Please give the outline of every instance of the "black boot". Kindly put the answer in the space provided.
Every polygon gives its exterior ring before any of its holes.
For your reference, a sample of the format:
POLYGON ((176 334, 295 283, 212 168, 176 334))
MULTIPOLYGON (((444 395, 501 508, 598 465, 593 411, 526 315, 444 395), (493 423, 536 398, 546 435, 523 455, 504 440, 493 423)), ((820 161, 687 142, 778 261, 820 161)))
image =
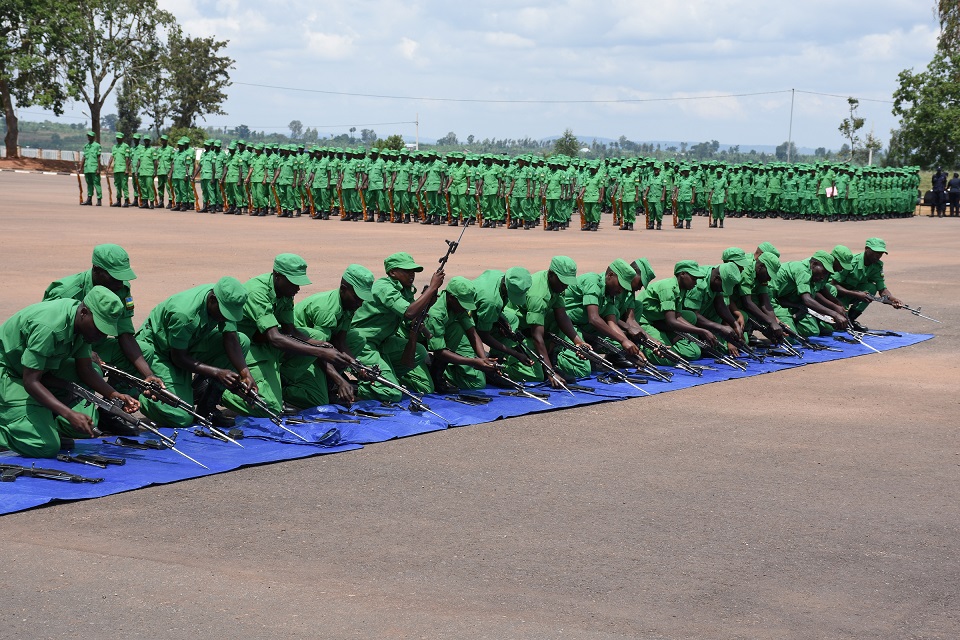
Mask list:
POLYGON ((81 206, 92 206, 92 196, 88 196, 86 200, 86 201, 81 203, 81 206))
POLYGON ((686 222, 686 229, 690 229, 691 227, 691 222, 692 221, 688 220, 686 222))
POLYGON ((127 208, 130 206, 130 202, 129 198, 126 198, 124 199, 123 208, 127 208))
POLYGON ((659 221, 656 222, 656 230, 661 230, 662 228, 662 221, 657 220, 659 221))
POLYGON ((718 222, 719 228, 723 228, 724 227, 724 223, 723 219, 720 219, 718 222))
POLYGON ((98 197, 97 199, 96 206, 98 207, 102 206, 102 198, 98 197))
POLYGON ((404 214, 403 219, 403 224, 408 224, 411 222, 411 218, 410 214, 404 214))

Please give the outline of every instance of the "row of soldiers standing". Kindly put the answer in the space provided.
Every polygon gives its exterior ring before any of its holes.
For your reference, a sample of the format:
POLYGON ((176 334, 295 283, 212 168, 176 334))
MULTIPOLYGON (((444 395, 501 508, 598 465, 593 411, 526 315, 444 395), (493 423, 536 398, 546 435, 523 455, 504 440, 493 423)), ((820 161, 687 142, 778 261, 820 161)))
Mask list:
MULTIPOLYGON (((325 148, 230 141, 225 150, 221 140, 207 139, 199 156, 185 136, 173 146, 164 134, 153 147, 150 136, 135 134, 132 146, 118 132, 107 173, 116 183, 116 200, 110 206, 134 206, 257 216, 299 217, 308 212, 313 219, 329 219, 332 213, 347 221, 466 225, 476 223, 485 228, 565 230, 577 214, 583 231, 598 231, 602 212, 611 212, 620 230, 633 231, 637 215, 643 215, 648 229, 661 229, 664 214, 672 214, 674 228, 689 228, 694 214, 708 215, 711 227, 722 227, 726 216, 826 220, 861 220, 914 215, 920 180, 916 166, 900 169, 831 164, 729 164, 721 162, 678 162, 639 158, 588 160, 557 155, 549 158, 451 152, 443 156, 431 151, 325 148)), ((100 145, 92 141, 84 149, 83 159, 87 182, 87 206, 94 188, 100 203, 99 165, 100 145)))

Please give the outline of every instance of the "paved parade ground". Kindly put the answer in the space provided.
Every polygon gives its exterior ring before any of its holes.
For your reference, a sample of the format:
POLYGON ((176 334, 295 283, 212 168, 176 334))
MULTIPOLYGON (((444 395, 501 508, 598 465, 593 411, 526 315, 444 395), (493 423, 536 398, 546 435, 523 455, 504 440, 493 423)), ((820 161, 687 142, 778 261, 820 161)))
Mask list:
MULTIPOLYGON (((448 267, 448 277, 519 265, 540 271, 556 253, 571 256, 581 272, 601 270, 615 258, 648 257, 659 277, 668 277, 679 258, 717 264, 724 247, 739 246, 749 253, 768 240, 790 261, 842 243, 859 252, 866 238, 880 235, 891 249, 884 266, 891 292, 945 324, 874 304, 860 320, 870 327, 936 335, 935 339, 902 349, 650 397, 533 415, 394 441, 352 452, 269 465, 92 500, 41 508, 0 518, 1 636, 7 638, 882 638, 960 638, 960 294, 960 218, 915 218, 852 223, 727 219, 726 229, 709 229, 705 218, 695 217, 692 230, 619 232, 605 214, 599 233, 469 229, 448 267)), ((382 276, 382 258, 406 250, 430 271, 458 230, 438 227, 250 217, 107 208, 79 207, 76 177, 2 172, 0 176, 0 226, 2 230, 0 320, 40 298, 49 281, 89 268, 92 246, 111 241, 124 246, 139 277, 133 284, 138 326, 153 306, 172 294, 229 274, 243 280, 270 270, 275 254, 292 251, 306 258, 313 283, 300 297, 335 287, 346 264, 358 261, 382 276)))

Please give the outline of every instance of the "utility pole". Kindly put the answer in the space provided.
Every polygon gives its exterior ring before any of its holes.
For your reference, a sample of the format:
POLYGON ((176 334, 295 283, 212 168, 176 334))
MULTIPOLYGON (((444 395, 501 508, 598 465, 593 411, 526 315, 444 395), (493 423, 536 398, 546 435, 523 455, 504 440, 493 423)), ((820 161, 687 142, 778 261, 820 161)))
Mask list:
POLYGON ((788 136, 787 159, 788 165, 791 161, 792 141, 792 124, 794 108, 795 89, 791 89, 791 101, 790 116, 788 132, 788 136))
POLYGON ((419 150, 419 116, 418 111, 415 115, 415 126, 416 124, 415 131, 416 131, 415 138, 415 147, 418 152, 419 150))

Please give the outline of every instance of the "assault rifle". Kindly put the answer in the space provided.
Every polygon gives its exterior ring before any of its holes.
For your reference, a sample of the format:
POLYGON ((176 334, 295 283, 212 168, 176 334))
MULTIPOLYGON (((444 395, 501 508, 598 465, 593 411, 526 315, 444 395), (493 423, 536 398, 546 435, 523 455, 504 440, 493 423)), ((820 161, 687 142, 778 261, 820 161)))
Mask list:
POLYGON ((674 366, 692 375, 702 376, 704 370, 713 368, 700 365, 694 365, 677 353, 665 345, 661 344, 646 336, 641 334, 635 339, 643 346, 649 349, 658 355, 672 362, 674 366))
POLYGON ((421 397, 397 383, 393 382, 382 375, 378 367, 365 365, 355 360, 350 366, 354 373, 363 378, 374 381, 399 392, 409 399, 409 410, 412 412, 426 412, 431 414, 449 424, 450 422, 429 408, 423 401, 421 397))
MULTIPOLYGON (((435 273, 441 273, 451 255, 455 253, 459 245, 467 226, 463 226, 460 235, 456 241, 445 240, 447 247, 445 254, 439 260, 439 265, 435 273)), ((411 329, 414 333, 418 333, 424 322, 429 311, 429 305, 421 311, 411 324, 411 329)))
POLYGON ((519 396, 528 397, 539 401, 549 406, 553 406, 548 401, 539 395, 531 392, 524 387, 524 385, 509 378, 498 365, 497 370, 497 379, 502 381, 514 390, 512 391, 503 393, 515 396, 519 396))
POLYGON ((306 442, 311 443, 306 438, 292 430, 284 424, 283 418, 280 414, 273 411, 256 391, 246 387, 239 382, 228 390, 239 396, 250 407, 264 413, 273 424, 285 431, 306 442))
POLYGON ((528 357, 538 362, 546 375, 551 376, 558 380, 562 388, 571 395, 575 395, 563 379, 553 368, 550 364, 546 362, 536 349, 530 349, 524 344, 525 336, 519 331, 513 331, 505 317, 501 315, 498 321, 501 331, 504 335, 514 340, 517 344, 517 348, 528 357))
POLYGON ((638 357, 629 355, 622 349, 618 349, 602 338, 596 341, 595 345, 607 353, 615 357, 621 357, 631 362, 637 368, 637 372, 662 382, 668 383, 672 381, 672 373, 667 373, 660 370, 648 362, 643 361, 638 357))
POLYGON ((32 465, 28 467, 26 466, 4 463, 0 463, 0 482, 13 482, 19 477, 29 477, 52 480, 65 481, 75 483, 98 483, 103 481, 103 478, 94 478, 86 477, 55 469, 41 468, 32 465))
MULTIPOLYGON (((898 308, 907 311, 916 316, 939 323, 943 323, 942 322, 921 313, 921 307, 913 308, 905 304, 901 304, 898 308)), ((893 302, 890 301, 889 297, 885 296, 878 296, 867 294, 867 296, 870 300, 893 306, 895 306, 893 302)))
POLYGON ((718 362, 742 371, 746 371, 746 364, 730 356, 719 351, 707 343, 692 334, 685 332, 678 332, 678 335, 686 339, 700 347, 701 351, 708 355, 711 358, 718 362))
POLYGON ((101 369, 109 374, 109 378, 136 388, 149 397, 151 396, 164 404, 186 412, 194 418, 199 426, 194 433, 197 435, 210 436, 220 441, 233 443, 242 448, 245 448, 227 433, 212 424, 208 417, 201 415, 194 410, 193 405, 185 401, 157 383, 145 381, 122 370, 105 363, 100 363, 101 369))
MULTIPOLYGON (((853 342, 858 343, 877 353, 881 352, 863 341, 863 334, 853 329, 848 320, 848 324, 845 332, 852 338, 853 342)), ((833 318, 820 313, 812 309, 807 308, 806 311, 812 317, 822 322, 833 325, 834 321, 833 318)))
MULTIPOLYGON (((579 346, 568 340, 557 335, 552 332, 546 332, 546 336, 551 340, 564 347, 585 358, 605 371, 614 381, 627 384, 646 395, 652 395, 638 386, 631 378, 624 372, 611 365, 605 358, 592 350, 579 346)), ((642 383, 646 380, 639 381, 642 383)))
POLYGON ((78 398, 84 400, 87 404, 95 406, 105 413, 121 420, 136 429, 146 430, 159 438, 162 443, 168 448, 205 469, 209 468, 176 448, 176 430, 173 439, 160 432, 156 425, 147 420, 135 417, 124 410, 122 401, 118 399, 108 400, 73 382, 68 382, 66 386, 67 391, 78 398))
POLYGON ((748 322, 750 327, 759 331, 765 335, 771 340, 771 344, 782 350, 792 357, 803 359, 803 352, 797 349, 792 345, 786 339, 782 339, 778 342, 774 342, 768 334, 772 329, 771 325, 762 323, 750 315, 748 322))

